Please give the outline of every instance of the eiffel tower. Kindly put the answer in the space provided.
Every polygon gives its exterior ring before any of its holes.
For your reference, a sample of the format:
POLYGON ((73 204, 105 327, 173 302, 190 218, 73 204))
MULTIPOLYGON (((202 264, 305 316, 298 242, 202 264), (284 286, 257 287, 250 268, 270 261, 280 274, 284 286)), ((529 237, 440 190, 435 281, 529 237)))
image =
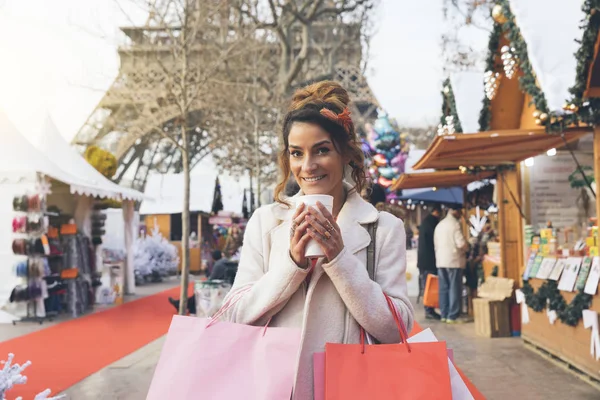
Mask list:
MULTIPOLYGON (((82 149, 90 145, 97 145, 113 153, 117 158, 119 166, 114 180, 143 191, 149 171, 164 173, 183 171, 180 153, 173 144, 156 132, 157 127, 168 129, 174 126, 178 114, 176 108, 165 101, 166 93, 162 84, 166 74, 151 55, 169 46, 170 32, 150 15, 144 26, 124 27, 120 28, 127 38, 127 44, 119 48, 120 66, 119 74, 72 141, 82 149)), ((353 106, 352 113, 356 126, 360 127, 376 118, 379 104, 368 85, 361 69, 362 49, 359 24, 345 24, 343 28, 346 39, 341 46, 339 36, 340 26, 326 21, 316 21, 312 28, 315 45, 295 86, 324 79, 334 79, 350 91, 353 106)), ((203 158, 208 151, 201 142, 192 140, 191 169, 203 158)), ((293 44, 299 50, 300 43, 293 44)))

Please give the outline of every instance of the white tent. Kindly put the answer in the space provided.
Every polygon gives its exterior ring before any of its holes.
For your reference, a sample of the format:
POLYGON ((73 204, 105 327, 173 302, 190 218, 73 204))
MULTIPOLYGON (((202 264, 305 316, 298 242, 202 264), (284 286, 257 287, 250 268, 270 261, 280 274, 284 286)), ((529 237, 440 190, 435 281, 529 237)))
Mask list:
MULTIPOLYGON (((140 207, 140 215, 181 213, 183 206, 183 174, 151 174, 148 178, 145 191, 145 195, 152 198, 152 201, 143 201, 140 207)), ((200 174, 191 174, 190 179, 190 211, 210 213, 212 204, 216 179, 218 175, 216 172, 204 172, 200 174)), ((224 211, 229 211, 241 216, 244 190, 245 185, 232 178, 220 177, 221 192, 224 211)))
POLYGON ((83 193, 89 191, 95 190, 94 185, 76 177, 70 173, 61 169, 44 154, 36 148, 26 139, 22 136, 4 113, 0 111, 0 182, 11 182, 16 183, 28 180, 33 180, 37 173, 41 173, 71 186, 71 193, 83 193))
POLYGON ((53 159, 62 170, 69 171, 77 171, 77 176, 93 185, 95 193, 88 190, 88 194, 95 196, 127 199, 141 201, 143 198, 143 194, 132 189, 123 187, 111 181, 105 177, 87 162, 74 148, 70 146, 59 132, 50 117, 47 117, 43 127, 31 140, 34 145, 38 149, 53 159))

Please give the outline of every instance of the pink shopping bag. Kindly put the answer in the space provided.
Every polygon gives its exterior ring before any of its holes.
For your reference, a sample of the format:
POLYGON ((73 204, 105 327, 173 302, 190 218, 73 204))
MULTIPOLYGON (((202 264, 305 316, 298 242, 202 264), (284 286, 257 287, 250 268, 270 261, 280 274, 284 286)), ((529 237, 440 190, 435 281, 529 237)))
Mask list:
POLYGON ((167 399, 190 400, 194 399, 235 400, 239 399, 252 400, 289 400, 291 395, 300 340, 300 330, 289 328, 266 328, 185 316, 174 316, 148 393, 147 400, 163 400, 167 399))

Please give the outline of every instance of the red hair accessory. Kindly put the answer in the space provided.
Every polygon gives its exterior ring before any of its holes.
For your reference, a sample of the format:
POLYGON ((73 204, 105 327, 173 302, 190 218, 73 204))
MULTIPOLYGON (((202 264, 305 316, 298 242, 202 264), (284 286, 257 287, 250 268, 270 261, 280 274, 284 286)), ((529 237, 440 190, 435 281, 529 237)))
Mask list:
POLYGON ((350 134, 352 127, 352 120, 350 116, 350 112, 347 107, 339 114, 338 114, 326 108, 322 108, 320 111, 321 114, 327 118, 339 124, 345 129, 348 134, 350 134))

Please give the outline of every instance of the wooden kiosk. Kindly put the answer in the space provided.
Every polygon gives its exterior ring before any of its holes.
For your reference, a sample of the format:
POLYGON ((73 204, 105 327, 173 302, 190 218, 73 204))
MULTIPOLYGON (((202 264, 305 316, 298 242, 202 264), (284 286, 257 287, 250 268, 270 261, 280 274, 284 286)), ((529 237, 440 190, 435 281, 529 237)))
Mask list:
MULTIPOLYGON (((577 159, 573 151, 578 141, 585 140, 593 132, 593 164, 596 181, 600 178, 600 99, 600 63, 598 58, 600 43, 598 32, 600 25, 600 12, 585 2, 581 17, 587 23, 574 39, 583 39, 580 43, 568 41, 551 55, 542 52, 550 46, 539 44, 551 36, 546 32, 538 32, 533 28, 560 30, 562 21, 557 20, 555 24, 535 23, 534 18, 548 18, 544 13, 523 13, 524 3, 501 0, 503 15, 497 16, 493 34, 489 41, 488 72, 486 76, 486 98, 480 111, 479 132, 474 134, 444 134, 437 137, 414 169, 456 170, 473 173, 490 170, 496 171, 497 181, 496 187, 501 255, 499 275, 514 279, 516 286, 522 286, 528 246, 525 242, 524 226, 530 223, 531 215, 539 203, 532 203, 529 170, 520 164, 526 159, 531 166, 531 158, 546 153, 562 152, 577 159), (540 61, 544 56, 554 62, 553 69, 565 71, 564 63, 577 67, 559 76, 560 79, 574 79, 575 83, 560 84, 561 91, 547 82, 555 71, 540 61), (519 22, 531 25, 521 33, 519 22), (575 63, 571 62, 574 52, 577 59, 575 63)), ((584 328, 581 318, 571 327, 560 319, 550 322, 545 309, 538 313, 528 306, 529 322, 522 325, 522 337, 527 344, 556 360, 560 360, 574 370, 580 371, 589 381, 600 382, 600 360, 590 353, 590 343, 594 338, 593 330, 584 328)), ((589 304, 588 310, 600 312, 600 295, 597 290, 589 304)), ((528 280, 528 285, 536 292, 547 281, 536 277, 528 280)), ((568 305, 576 297, 576 292, 560 290, 560 294, 568 305)), ((600 202, 596 202, 596 216, 600 215, 600 202)), ((582 6, 570 3, 567 7, 582 6)), ((551 181, 548 190, 553 190, 551 181)), ((554 193, 559 197, 565 193, 554 193)))

